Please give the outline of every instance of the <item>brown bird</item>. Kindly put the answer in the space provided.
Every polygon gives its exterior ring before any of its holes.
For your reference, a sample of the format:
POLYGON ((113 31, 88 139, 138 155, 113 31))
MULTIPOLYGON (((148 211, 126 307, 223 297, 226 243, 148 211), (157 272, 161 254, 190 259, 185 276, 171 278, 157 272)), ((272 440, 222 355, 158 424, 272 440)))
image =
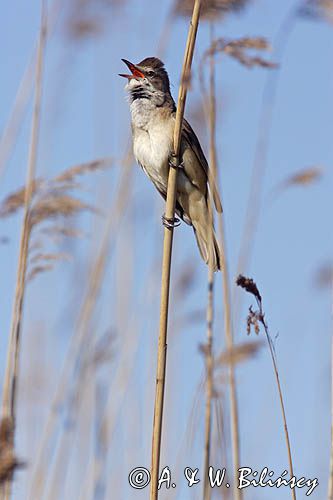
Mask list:
MULTIPOLYGON (((169 78, 162 61, 154 57, 148 57, 136 65, 122 58, 132 73, 119 75, 128 78, 128 82, 125 88, 129 92, 134 154, 137 161, 165 200, 167 192, 168 174, 173 155, 173 141, 176 111, 176 106, 171 94, 169 78)), ((183 118, 181 141, 180 160, 177 182, 176 213, 180 218, 193 227, 200 253, 206 264, 211 258, 214 271, 221 269, 220 252, 214 231, 210 226, 208 186, 209 185, 217 212, 222 212, 221 201, 214 182, 208 178, 208 164, 197 137, 189 123, 183 118)), ((163 219, 166 225, 171 223, 163 219)))

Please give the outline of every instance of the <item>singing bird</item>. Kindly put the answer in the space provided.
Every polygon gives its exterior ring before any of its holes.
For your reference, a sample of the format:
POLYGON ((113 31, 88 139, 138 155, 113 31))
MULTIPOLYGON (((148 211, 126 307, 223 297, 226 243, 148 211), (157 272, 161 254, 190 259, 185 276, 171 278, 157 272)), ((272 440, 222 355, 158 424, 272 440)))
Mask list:
MULTIPOLYGON (((128 80, 126 88, 129 94, 134 154, 137 161, 162 196, 166 199, 169 170, 173 155, 173 142, 176 112, 176 106, 171 94, 168 74, 162 61, 154 57, 148 57, 136 65, 122 58, 132 74, 119 74, 128 80)), ((208 193, 208 184, 211 191, 216 210, 221 213, 222 209, 220 198, 213 180, 208 178, 208 164, 197 137, 189 123, 183 118, 181 137, 180 160, 177 181, 176 213, 183 221, 193 227, 200 253, 205 262, 211 264, 214 271, 221 269, 220 251, 213 228, 210 225, 210 203, 208 193)), ((164 219, 164 223, 168 226, 171 222, 164 219)))

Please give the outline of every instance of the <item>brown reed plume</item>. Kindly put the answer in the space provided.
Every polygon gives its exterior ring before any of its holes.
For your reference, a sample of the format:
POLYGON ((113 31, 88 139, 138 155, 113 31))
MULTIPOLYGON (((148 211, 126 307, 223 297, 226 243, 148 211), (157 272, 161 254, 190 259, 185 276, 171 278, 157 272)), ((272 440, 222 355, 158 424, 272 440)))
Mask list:
MULTIPOLYGON (((247 321, 247 332, 249 335, 251 331, 251 327, 254 327, 255 333, 259 335, 260 325, 264 328, 271 358, 277 386, 283 422, 288 457, 290 477, 294 477, 292 454, 286 415, 283 395, 280 381, 274 344, 269 332, 268 327, 263 310, 262 298, 258 288, 253 279, 242 276, 244 275, 239 275, 236 280, 236 284, 254 296, 258 307, 258 311, 254 311, 250 305, 247 321)), ((295 489, 291 489, 291 496, 293 500, 296 500, 295 489)))
MULTIPOLYGON (((74 366, 78 367, 79 376, 88 374, 84 369, 84 363, 90 344, 89 339, 92 317, 102 285, 109 253, 114 243, 123 214, 126 208, 131 186, 131 177, 134 170, 130 168, 132 163, 132 155, 128 149, 125 153, 122 163, 122 175, 116 199, 113 203, 110 210, 99 247, 89 271, 88 282, 74 333, 69 346, 64 365, 55 393, 52 399, 51 409, 44 427, 35 461, 28 498, 32 500, 42 497, 45 493, 48 471, 48 448, 55 436, 59 417, 57 408, 65 404, 69 397, 68 381, 74 366)), ((66 461, 68 456, 58 456, 57 464, 62 460, 66 461)), ((76 384, 80 384, 86 379, 84 375, 79 381, 76 377, 76 384)), ((57 473, 57 465, 54 472, 57 473)))
MULTIPOLYGON (((39 135, 41 99, 42 91, 42 78, 44 59, 44 52, 46 41, 47 18, 46 7, 46 3, 42 0, 40 34, 35 80, 35 95, 33 112, 29 155, 27 169, 27 178, 24 202, 24 213, 21 232, 19 255, 16 286, 9 341, 8 347, 2 405, 2 418, 10 419, 14 433, 15 430, 17 385, 21 337, 21 329, 24 297, 25 293, 26 273, 30 233, 30 208, 34 187, 34 183, 39 135)), ((9 499, 11 492, 11 482, 7 480, 1 492, 2 499, 9 499)))
POLYGON ((285 181, 283 181, 279 187, 279 189, 285 189, 289 187, 296 186, 307 186, 314 183, 314 182, 319 180, 322 176, 323 172, 323 168, 318 166, 313 166, 301 170, 288 177, 285 181))
POLYGON ((257 55, 253 55, 248 51, 267 51, 272 49, 268 41, 262 37, 245 37, 233 40, 229 40, 225 38, 221 38, 211 41, 211 45, 205 52, 202 59, 202 65, 206 59, 212 56, 213 54, 224 53, 238 61, 241 64, 249 68, 257 66, 272 69, 277 68, 277 64, 257 55))
MULTIPOLYGON (((207 19, 213 21, 217 18, 233 12, 238 12, 245 8, 246 4, 250 3, 249 0, 202 0, 201 13, 201 19, 207 19)), ((188 17, 191 15, 193 8, 194 0, 176 0, 174 7, 174 13, 177 15, 188 17)))
POLYGON ((298 10, 298 14, 303 17, 310 19, 319 20, 324 20, 330 23, 333 23, 333 0, 303 0, 300 5, 298 10))
POLYGON ((13 478, 13 474, 16 469, 24 466, 24 463, 17 459, 14 453, 14 432, 13 419, 9 417, 3 417, 0 422, 0 485, 6 484, 6 482, 11 482, 13 478))
MULTIPOLYGON (((159 333, 155 399, 152 444, 151 478, 150 489, 150 500, 157 500, 158 496, 158 481, 161 446, 164 394, 166 367, 167 335, 170 280, 173 233, 173 228, 164 228, 164 235, 162 273, 161 299, 160 316, 160 326, 159 333)), ((175 168, 170 168, 168 182, 165 217, 173 221, 175 209, 177 178, 177 169, 179 165, 179 158, 181 139, 182 122, 186 100, 188 75, 190 75, 192 61, 196 37, 200 16, 201 0, 195 0, 187 41, 184 57, 181 80, 179 91, 174 134, 174 144, 175 168)))
POLYGON ((258 353, 262 346, 262 342, 257 340, 250 342, 244 342, 239 344, 231 349, 226 349, 215 359, 214 363, 215 367, 217 367, 225 365, 242 363, 248 360, 253 358, 258 353))
MULTIPOLYGON (((56 262, 70 259, 70 255, 58 252, 54 253, 43 250, 47 241, 54 241, 56 236, 60 236, 68 238, 76 238, 83 235, 73 228, 66 227, 65 223, 67 218, 84 211, 95 212, 95 208, 72 195, 71 191, 78 188, 77 177, 88 173, 92 173, 110 166, 112 159, 105 158, 73 166, 67 169, 49 181, 43 178, 35 179, 33 183, 29 217, 28 222, 29 240, 28 252, 27 273, 26 282, 30 281, 41 273, 52 270, 56 262), (56 225, 50 225, 51 221, 56 221, 56 225), (39 239, 40 232, 44 237, 39 239)), ((24 206, 27 187, 23 187, 6 197, 0 205, 0 219, 13 215, 24 206)))
POLYGON ((65 33, 70 40, 77 42, 85 41, 90 38, 95 38, 104 34, 108 28, 109 21, 113 14, 115 9, 125 4, 125 0, 69 0, 66 6, 68 11, 66 14, 65 29, 65 33))

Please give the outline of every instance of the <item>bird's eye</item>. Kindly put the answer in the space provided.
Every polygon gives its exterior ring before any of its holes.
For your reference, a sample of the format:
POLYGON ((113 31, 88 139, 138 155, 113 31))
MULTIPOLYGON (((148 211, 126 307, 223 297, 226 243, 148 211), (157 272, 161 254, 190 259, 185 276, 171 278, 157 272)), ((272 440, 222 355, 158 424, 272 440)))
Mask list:
POLYGON ((146 72, 147 76, 150 77, 154 76, 154 71, 150 70, 146 72))

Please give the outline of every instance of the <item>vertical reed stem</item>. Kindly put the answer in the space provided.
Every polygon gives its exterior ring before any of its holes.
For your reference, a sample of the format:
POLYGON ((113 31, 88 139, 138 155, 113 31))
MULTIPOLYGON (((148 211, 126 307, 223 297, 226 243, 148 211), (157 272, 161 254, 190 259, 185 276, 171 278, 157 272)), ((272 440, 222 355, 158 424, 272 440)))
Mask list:
MULTIPOLYGON (((282 390, 280 382, 279 374, 274 348, 268 329, 266 322, 265 322, 261 304, 258 303, 260 311, 262 318, 262 323, 264 327, 267 340, 271 357, 278 390, 280 404, 283 422, 288 458, 290 474, 290 478, 294 476, 293 463, 292 458, 291 447, 288 428, 284 402, 282 390)), ((291 496, 292 500, 296 500, 295 489, 291 489, 291 496)))
MULTIPOLYGON (((16 284, 7 357, 2 404, 2 416, 11 418, 15 434, 15 428, 17 400, 17 385, 19 366, 19 360, 21 341, 21 330, 26 279, 27 262, 29 250, 29 243, 31 231, 30 208, 33 195, 40 124, 40 114, 42 91, 42 78, 47 25, 47 16, 45 0, 42 0, 41 9, 41 22, 35 80, 35 93, 29 153, 24 203, 24 212, 21 230, 19 254, 16 284)), ((7 481, 1 491, 1 499, 6 500, 10 498, 11 494, 11 482, 7 481)))
MULTIPOLYGON (((162 273, 161 298, 160 309, 160 321, 158 347, 155 400, 152 442, 151 476, 150 491, 150 500, 158 500, 158 482, 161 446, 164 394, 166 370, 168 313, 171 263, 173 235, 173 228, 164 228, 164 235, 162 273)), ((184 57, 181 80, 178 97, 178 101, 174 134, 174 142, 175 168, 170 168, 168 182, 165 217, 173 221, 175 209, 177 181, 177 170, 179 163, 179 158, 181 139, 181 132, 189 78, 200 14, 201 0, 195 0, 187 41, 184 57)))
MULTIPOLYGON (((205 419, 204 463, 204 485, 203 496, 204 500, 210 500, 211 496, 211 488, 208 478, 211 450, 212 416, 213 382, 213 331, 214 309, 214 273, 212 265, 213 259, 210 255, 208 271, 208 294, 206 319, 207 325, 206 364, 206 396, 205 419)), ((215 78, 215 65, 213 54, 210 58, 209 104, 209 126, 210 142, 209 161, 210 169, 209 174, 212 181, 211 185, 215 185, 216 173, 216 144, 215 140, 216 128, 216 119, 215 78)), ((208 203, 209 211, 209 237, 211 242, 209 246, 211 252, 213 246, 212 242, 213 238, 213 224, 214 220, 211 208, 211 202, 208 203)), ((213 22, 210 25, 210 42, 213 42, 214 37, 213 22)))
POLYGON ((20 337, 23 305, 25 289, 25 279, 27 263, 29 241, 31 228, 30 213, 30 207, 33 195, 40 122, 40 113, 42 89, 42 81, 43 61, 46 38, 46 9, 44 0, 42 0, 42 13, 40 33, 40 37, 36 70, 36 78, 35 97, 32 121, 32 125, 27 174, 24 205, 24 214, 21 232, 18 267, 14 304, 12 318, 4 388, 3 395, 3 415, 15 418, 16 396, 16 381, 18 369, 18 361, 21 335, 20 337))
MULTIPOLYGON (((240 466, 240 450, 239 427, 239 418, 237 397, 235 373, 235 367, 233 363, 230 363, 229 370, 229 378, 230 408, 231 430, 232 449, 233 461, 233 488, 234 500, 241 500, 243 496, 242 490, 238 489, 238 470, 240 466)), ((231 293, 230 292, 229 269, 226 257, 226 244, 224 222, 223 214, 219 214, 219 229, 221 245, 221 258, 223 277, 223 290, 224 312, 224 325, 227 349, 232 350, 234 346, 234 339, 232 321, 230 297, 231 293)))

